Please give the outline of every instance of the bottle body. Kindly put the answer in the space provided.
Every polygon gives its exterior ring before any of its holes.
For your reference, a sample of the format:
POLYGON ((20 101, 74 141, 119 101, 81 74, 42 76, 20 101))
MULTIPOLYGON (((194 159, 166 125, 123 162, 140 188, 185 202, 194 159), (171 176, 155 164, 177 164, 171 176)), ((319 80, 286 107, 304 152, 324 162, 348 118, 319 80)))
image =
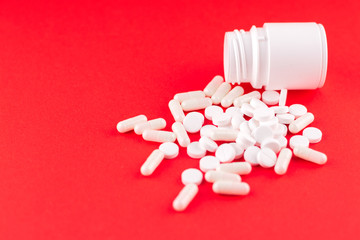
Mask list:
POLYGON ((264 87, 268 90, 291 89, 312 89, 321 88, 325 82, 327 67, 327 42, 324 28, 321 24, 313 23, 265 23, 261 29, 254 26, 247 32, 243 30, 235 30, 232 32, 226 32, 224 43, 224 68, 225 82, 234 83, 250 82, 254 88, 260 88, 264 87))

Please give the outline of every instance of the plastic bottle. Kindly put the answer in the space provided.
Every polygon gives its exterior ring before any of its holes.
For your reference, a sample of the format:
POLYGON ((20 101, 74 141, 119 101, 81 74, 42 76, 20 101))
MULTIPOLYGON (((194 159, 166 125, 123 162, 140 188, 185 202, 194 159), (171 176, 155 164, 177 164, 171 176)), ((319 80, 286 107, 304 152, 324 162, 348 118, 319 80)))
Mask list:
POLYGON ((250 31, 238 30, 225 33, 224 48, 224 73, 226 82, 235 83, 250 82, 254 88, 260 88, 264 87, 268 90, 291 89, 313 89, 320 88, 324 85, 327 71, 327 42, 324 27, 320 24, 310 22, 308 23, 265 23, 262 28, 257 28, 253 25, 250 31))

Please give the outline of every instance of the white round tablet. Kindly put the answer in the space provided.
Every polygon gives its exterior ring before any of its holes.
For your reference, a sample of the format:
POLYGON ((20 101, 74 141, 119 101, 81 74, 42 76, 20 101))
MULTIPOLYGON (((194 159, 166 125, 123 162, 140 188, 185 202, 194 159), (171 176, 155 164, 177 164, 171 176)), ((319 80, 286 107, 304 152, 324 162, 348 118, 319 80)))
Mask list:
POLYGON ((268 168, 275 166, 275 165, 277 158, 277 157, 274 151, 273 151, 269 148, 263 148, 258 152, 257 157, 257 161, 261 167, 268 168))
POLYGON ((251 131, 254 131, 258 126, 259 128, 260 123, 259 125, 259 121, 258 121, 254 118, 253 118, 248 121, 248 125, 251 131))
POLYGON ((179 146, 176 144, 172 142, 164 142, 159 146, 159 150, 164 154, 164 158, 168 159, 172 159, 178 156, 179 152, 179 146))
POLYGON ((242 146, 246 149, 247 147, 255 145, 256 141, 251 135, 244 132, 240 132, 239 134, 238 132, 238 135, 236 139, 236 143, 240 144, 242 146))
POLYGON ((304 105, 298 104, 294 104, 290 106, 289 109, 290 114, 294 115, 297 118, 307 113, 307 109, 304 105))
POLYGON ((249 117, 253 117, 254 108, 248 103, 243 103, 245 104, 242 104, 241 108, 241 112, 245 115, 249 117))
POLYGON ((223 112, 223 109, 221 107, 217 106, 208 106, 210 107, 206 107, 204 113, 206 118, 211 121, 213 117, 214 116, 220 114, 224 113, 223 112))
POLYGON ((267 90, 262 93, 262 101, 267 104, 269 105, 273 105, 278 104, 279 100, 279 98, 280 94, 278 92, 271 90, 267 90))
POLYGON ((247 121, 243 118, 242 114, 237 114, 233 115, 233 116, 231 120, 231 125, 233 129, 235 129, 239 130, 240 126, 241 123, 245 121, 247 121))
POLYGON ((264 140, 263 141, 261 144, 261 148, 269 148, 276 153, 278 153, 280 151, 281 147, 279 141, 273 138, 268 138, 264 140))
POLYGON ((199 170, 194 168, 191 168, 184 170, 181 175, 181 180, 184 185, 190 184, 194 184, 198 185, 201 184, 201 183, 203 179, 203 173, 199 170))
POLYGON ((259 108, 268 108, 268 107, 265 103, 260 100, 256 98, 252 98, 250 101, 250 105, 254 108, 256 109, 259 108))
POLYGON ((206 155, 206 149, 202 148, 199 142, 193 141, 195 142, 190 143, 187 147, 187 153, 189 157, 194 158, 196 159, 201 158, 206 155))
POLYGON ((225 144, 220 145, 217 149, 215 153, 215 155, 220 161, 221 162, 231 162, 235 159, 236 153, 234 148, 229 144, 225 143, 225 144))
POLYGON ((241 108, 237 107, 230 107, 226 109, 225 112, 226 113, 231 115, 232 116, 239 114, 241 114, 242 116, 241 108))
POLYGON ((274 110, 270 108, 256 108, 254 112, 254 119, 255 119, 261 122, 271 120, 274 116, 274 110))
POLYGON ((287 147, 288 140, 287 139, 285 136, 280 136, 275 139, 279 142, 280 146, 281 149, 287 147))
POLYGON ((203 125, 205 126, 201 127, 200 131, 200 135, 201 137, 205 136, 209 137, 213 129, 217 129, 217 127, 213 125, 203 125))
POLYGON ((253 136, 256 141, 256 142, 261 144, 265 139, 273 137, 273 133, 272 129, 268 126, 261 126, 257 128, 253 131, 253 136))
POLYGON ((235 159, 238 159, 242 157, 243 155, 244 149, 240 144, 236 143, 232 142, 234 143, 229 143, 235 150, 235 159))
POLYGON ((206 156, 202 158, 201 158, 199 162, 199 166, 201 171, 206 172, 212 170, 216 170, 216 169, 220 164, 220 160, 217 158, 213 156, 206 156))
POLYGON ((200 138, 199 142, 201 146, 202 147, 208 151, 211 152, 215 152, 218 147, 217 143, 208 137, 204 136, 200 138))
POLYGON ((295 135, 290 138, 289 144, 292 149, 294 149, 296 147, 309 147, 309 140, 305 137, 301 135, 295 135))
POLYGON ((197 112, 189 112, 185 117, 183 121, 184 128, 185 128, 187 132, 191 133, 195 133, 199 131, 201 128, 204 122, 204 117, 201 113, 197 112))
POLYGON ((287 113, 283 114, 277 114, 276 116, 281 124, 288 124, 292 123, 295 119, 295 116, 291 114, 287 113))
POLYGON ((313 127, 308 127, 303 130, 303 137, 304 135, 308 139, 310 143, 317 143, 321 141, 322 137, 322 133, 320 129, 313 127))
POLYGON ((257 165, 258 165, 257 159, 257 155, 260 150, 260 148, 256 146, 251 146, 247 148, 244 153, 244 157, 245 161, 249 163, 254 166, 257 165))
POLYGON ((241 133, 242 132, 247 134, 251 134, 251 132, 252 132, 248 124, 248 121, 244 121, 240 124, 239 128, 241 133))
POLYGON ((231 122, 232 115, 231 117, 231 115, 226 113, 221 113, 223 114, 220 114, 213 116, 212 120, 214 125, 216 125, 220 127, 229 125, 231 122))

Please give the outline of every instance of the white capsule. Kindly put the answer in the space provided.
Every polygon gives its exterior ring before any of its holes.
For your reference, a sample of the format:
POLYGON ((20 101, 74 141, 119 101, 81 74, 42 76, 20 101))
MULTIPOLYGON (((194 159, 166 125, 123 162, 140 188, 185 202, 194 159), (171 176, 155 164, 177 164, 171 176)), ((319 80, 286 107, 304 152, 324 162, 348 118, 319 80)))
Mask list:
POLYGON ((292 157, 292 152, 290 149, 286 148, 285 148, 281 150, 277 159, 274 170, 277 174, 282 175, 286 173, 288 168, 288 166, 292 157))
POLYGON ((140 135, 144 132, 143 131, 147 129, 158 130, 162 129, 166 127, 166 123, 165 119, 161 118, 157 118, 146 122, 140 123, 135 125, 134 130, 135 133, 139 135, 140 135))
POLYGON ((241 112, 245 115, 252 118, 255 110, 249 103, 243 103, 241 107, 241 112))
POLYGON ((173 202, 173 206, 174 210, 178 211, 182 211, 185 210, 190 203, 194 198, 198 192, 198 186, 195 184, 191 183, 184 186, 183 188, 179 193, 173 202))
POLYGON ((204 117, 201 113, 197 112, 191 112, 187 114, 183 121, 183 126, 185 127, 186 131, 190 133, 194 133, 199 132, 204 122, 204 117))
POLYGON ((214 192, 218 194, 231 195, 245 195, 249 194, 250 190, 250 186, 248 184, 244 182, 228 181, 217 181, 213 184, 212 188, 214 192))
POLYGON ((278 104, 279 100, 279 95, 281 95, 277 92, 273 90, 267 90, 262 93, 262 98, 263 102, 267 104, 268 105, 273 105, 278 104))
POLYGON ((193 99, 188 99, 183 101, 181 105, 183 110, 186 111, 192 111, 204 109, 207 107, 212 105, 212 100, 209 98, 191 98, 193 99))
POLYGON ((168 131, 156 130, 146 129, 143 133, 142 135, 143 139, 147 141, 160 142, 160 143, 167 142, 174 142, 176 139, 176 135, 172 132, 168 131))
POLYGON ((179 101, 174 99, 170 101, 168 105, 171 113, 175 121, 180 122, 182 122, 185 117, 185 115, 179 101))
POLYGON ((318 164, 325 164, 327 161, 327 157, 325 154, 307 147, 297 146, 299 147, 295 147, 293 150, 294 155, 302 159, 318 164))
POLYGON ((308 139, 310 143, 317 143, 321 141, 322 137, 322 132, 318 128, 312 127, 308 127, 303 130, 303 137, 304 135, 308 139))
POLYGON ((220 161, 221 162, 231 162, 235 159, 236 153, 234 148, 229 144, 221 144, 217 149, 215 153, 215 155, 220 161))
POLYGON ((179 153, 179 149, 178 145, 172 142, 164 142, 166 143, 162 143, 159 147, 159 150, 164 153, 164 158, 168 159, 172 159, 177 157, 179 153))
POLYGON ((215 141, 229 141, 231 142, 236 140, 239 132, 237 130, 228 128, 216 128, 218 129, 213 129, 210 134, 210 138, 215 141))
POLYGON ((172 130, 176 136, 178 142, 181 147, 187 147, 190 143, 190 139, 182 123, 180 122, 175 122, 172 126, 172 130))
POLYGON ((244 132, 240 132, 238 135, 238 137, 236 139, 236 143, 240 144, 245 149, 246 149, 251 146, 255 145, 256 141, 253 137, 249 136, 251 135, 244 132))
POLYGON ((220 104, 221 102, 221 101, 231 89, 231 85, 229 83, 225 82, 223 82, 218 88, 212 96, 211 98, 214 105, 215 104, 220 104))
POLYGON ((199 170, 195 168, 191 168, 184 170, 181 175, 181 180, 184 185, 190 184, 194 184, 198 185, 201 184, 201 183, 203 179, 203 173, 199 170))
POLYGON ((244 89, 240 86, 235 86, 231 91, 227 93, 223 99, 221 101, 221 105, 226 108, 232 105, 234 100, 240 96, 244 93, 244 89))
POLYGON ((176 94, 173 98, 181 103, 186 100, 196 98, 203 98, 205 97, 205 93, 202 91, 198 90, 196 91, 192 91, 181 93, 176 94))
POLYGON ((279 99, 279 106, 285 106, 286 104, 288 90, 286 89, 281 89, 279 99))
POLYGON ((253 98, 250 100, 250 104, 254 109, 261 108, 268 108, 268 106, 263 102, 259 99, 257 98, 253 98))
POLYGON ((241 107, 243 103, 248 103, 250 102, 252 98, 256 98, 260 99, 261 97, 261 96, 260 92, 256 91, 254 91, 249 93, 248 93, 241 96, 235 99, 233 103, 235 107, 241 107))
POLYGON ((232 162, 230 163, 223 163, 219 165, 216 169, 217 171, 221 171, 226 172, 233 173, 241 175, 245 175, 250 173, 252 169, 252 167, 250 163, 246 162, 232 162))
POLYGON ((204 136, 200 138, 199 142, 202 148, 203 148, 210 152, 215 152, 218 147, 217 143, 211 139, 205 136, 204 136))
POLYGON ((201 146, 199 142, 195 141, 193 142, 191 142, 187 147, 187 152, 188 156, 195 159, 199 159, 205 156, 207 150, 202 147, 201 146))
POLYGON ((206 107, 204 113, 206 118, 211 121, 212 120, 214 116, 218 115, 223 114, 223 109, 221 107, 217 106, 208 106, 210 107, 206 107))
POLYGON ((214 183, 214 182, 222 180, 223 181, 234 181, 239 182, 241 181, 241 177, 237 174, 226 172, 210 170, 211 171, 207 171, 205 175, 205 180, 210 183, 214 183))
POLYGON ((147 176, 151 175, 159 165, 164 158, 164 154, 158 149, 155 149, 149 156, 143 164, 140 169, 140 171, 142 175, 147 176))
POLYGON ((307 109, 304 105, 298 104, 294 104, 289 107, 289 112, 297 118, 307 113, 307 109))
POLYGON ((218 88, 224 81, 223 77, 218 75, 212 79, 204 89, 203 91, 206 95, 206 96, 210 97, 215 93, 218 88))
POLYGON ((289 112, 289 107, 287 106, 272 106, 274 107, 270 107, 270 109, 273 109, 274 113, 277 114, 284 114, 289 112))
POLYGON ((203 137, 203 136, 210 137, 212 132, 212 130, 217 129, 217 127, 213 125, 204 125, 200 130, 200 136, 203 137))
POLYGON ((278 122, 282 124, 290 124, 294 121, 295 117, 294 115, 287 113, 285 114, 277 114, 276 117, 278 118, 278 122))
POLYGON ((308 112, 294 121, 289 125, 289 131, 294 134, 298 133, 314 121, 314 116, 312 113, 308 112))
POLYGON ((199 162, 199 169, 200 167, 201 171, 206 172, 211 170, 215 170, 220 164, 220 160, 217 158, 213 156, 206 156, 202 158, 201 158, 199 162))
POLYGON ((280 151, 281 147, 279 141, 273 138, 268 138, 264 140, 263 140, 261 144, 261 148, 269 148, 277 154, 280 151))
POLYGON ((147 121, 147 117, 144 115, 139 115, 134 117, 118 122, 116 129, 121 133, 124 133, 133 130, 136 124, 142 123, 147 121))
POLYGON ((256 146, 251 146, 247 148, 244 153, 244 160, 253 166, 254 166, 258 165, 257 156, 257 155, 260 150, 260 148, 256 146))
POLYGON ((274 151, 269 148, 263 148, 258 152, 257 157, 257 161, 261 167, 268 168, 275 166, 275 165, 277 158, 277 157, 274 151))

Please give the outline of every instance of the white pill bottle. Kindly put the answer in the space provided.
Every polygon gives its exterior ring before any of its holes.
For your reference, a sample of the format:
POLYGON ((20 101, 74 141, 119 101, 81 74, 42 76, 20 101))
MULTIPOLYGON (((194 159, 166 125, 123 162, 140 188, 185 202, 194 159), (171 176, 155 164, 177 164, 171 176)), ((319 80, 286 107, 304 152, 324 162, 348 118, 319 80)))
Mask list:
POLYGON ((225 82, 234 83, 250 82, 253 87, 258 89, 264 87, 268 90, 291 89, 313 89, 320 88, 324 85, 326 76, 328 59, 326 34, 323 25, 311 22, 307 23, 265 23, 261 29, 254 26, 249 31, 237 30, 225 33, 224 48, 224 68, 225 82))

